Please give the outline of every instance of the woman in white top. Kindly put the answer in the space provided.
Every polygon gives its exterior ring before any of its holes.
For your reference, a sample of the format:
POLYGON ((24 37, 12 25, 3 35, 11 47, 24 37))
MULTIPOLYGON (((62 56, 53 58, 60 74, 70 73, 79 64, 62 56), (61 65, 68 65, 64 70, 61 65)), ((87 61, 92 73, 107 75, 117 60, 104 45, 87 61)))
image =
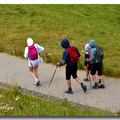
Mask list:
POLYGON ((38 55, 38 59, 34 60, 30 60, 29 51, 28 50, 28 46, 34 45, 33 44, 33 40, 30 38, 28 38, 27 41, 27 45, 29 45, 25 48, 25 52, 24 57, 29 59, 28 60, 29 71, 31 75, 35 80, 34 84, 37 85, 39 85, 40 81, 39 80, 39 76, 38 71, 39 63, 41 62, 41 58, 39 54, 39 53, 43 51, 45 49, 43 47, 38 45, 39 44, 34 44, 35 48, 36 47, 38 55))

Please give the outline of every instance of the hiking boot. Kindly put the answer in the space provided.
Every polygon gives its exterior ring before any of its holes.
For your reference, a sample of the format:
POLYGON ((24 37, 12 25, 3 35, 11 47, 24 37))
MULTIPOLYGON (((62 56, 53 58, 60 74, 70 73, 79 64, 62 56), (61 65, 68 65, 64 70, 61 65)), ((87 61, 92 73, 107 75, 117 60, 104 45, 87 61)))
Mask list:
POLYGON ((40 84, 40 82, 39 79, 36 85, 37 86, 41 85, 40 84))
POLYGON ((34 85, 38 86, 39 84, 40 86, 40 82, 37 78, 34 82, 34 85))
POLYGON ((99 87, 99 88, 103 88, 104 90, 105 86, 101 84, 99 87))
POLYGON ((88 78, 84 78, 83 80, 87 82, 89 81, 88 78))
POLYGON ((98 83, 101 83, 101 79, 99 79, 98 83))
POLYGON ((98 83, 95 83, 94 87, 93 85, 93 89, 99 88, 98 87, 98 83))
POLYGON ((72 88, 70 91, 69 89, 64 92, 68 94, 73 94, 72 88))
POLYGON ((87 86, 83 84, 81 87, 83 88, 84 94, 87 90, 87 86))

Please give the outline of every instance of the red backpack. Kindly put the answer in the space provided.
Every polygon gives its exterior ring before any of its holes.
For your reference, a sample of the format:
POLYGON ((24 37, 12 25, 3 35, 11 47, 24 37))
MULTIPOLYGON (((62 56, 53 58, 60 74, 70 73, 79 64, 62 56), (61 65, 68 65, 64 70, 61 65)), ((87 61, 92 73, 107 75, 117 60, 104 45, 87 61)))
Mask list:
POLYGON ((35 47, 33 43, 32 46, 28 46, 28 50, 29 54, 31 60, 35 60, 38 59, 38 55, 36 47, 35 47))
POLYGON ((70 61, 73 63, 77 62, 79 60, 79 56, 76 50, 72 45, 70 48, 65 48, 68 49, 68 53, 70 54, 70 61))

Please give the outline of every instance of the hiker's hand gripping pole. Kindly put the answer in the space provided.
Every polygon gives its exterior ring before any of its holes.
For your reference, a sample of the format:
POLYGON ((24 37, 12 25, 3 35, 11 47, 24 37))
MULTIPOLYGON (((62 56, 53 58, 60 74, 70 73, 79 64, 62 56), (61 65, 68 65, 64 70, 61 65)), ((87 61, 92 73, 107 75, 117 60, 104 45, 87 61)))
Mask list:
MULTIPOLYGON (((50 85, 56 72, 58 65, 57 65, 52 77, 50 83, 49 84, 49 88, 50 86, 50 85)), ((60 67, 60 66, 59 65, 59 67, 60 67)))

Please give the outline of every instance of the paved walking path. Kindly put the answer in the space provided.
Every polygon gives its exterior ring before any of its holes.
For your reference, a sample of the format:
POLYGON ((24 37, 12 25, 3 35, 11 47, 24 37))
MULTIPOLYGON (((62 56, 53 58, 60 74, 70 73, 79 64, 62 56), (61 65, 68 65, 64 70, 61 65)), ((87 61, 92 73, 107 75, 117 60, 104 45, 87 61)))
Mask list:
MULTIPOLYGON (((71 101, 80 104, 101 109, 106 110, 113 112, 117 112, 120 111, 120 79, 119 79, 104 77, 105 87, 107 88, 103 89, 93 89, 91 90, 90 86, 90 82, 84 82, 83 79, 85 76, 85 71, 78 71, 78 75, 81 79, 83 82, 83 83, 87 85, 87 91, 88 92, 84 93, 80 85, 73 79, 71 80, 72 84, 72 88, 74 93, 69 95, 70 94, 65 94, 64 91, 67 90, 67 83, 65 79, 65 66, 58 68, 52 82, 50 87, 48 87, 49 84, 53 74, 56 67, 57 66, 49 64, 42 62, 44 63, 40 63, 39 68, 39 75, 41 83, 41 85, 40 87, 36 87, 33 83, 34 83, 34 79, 31 76, 28 70, 28 62, 26 59, 22 59, 18 57, 12 56, 5 53, 0 53, 0 82, 7 83, 13 85, 17 84, 24 88, 38 92, 60 98, 62 99, 67 98, 68 101, 71 101)), ((93 79, 92 81, 92 85, 94 85, 93 79)))

